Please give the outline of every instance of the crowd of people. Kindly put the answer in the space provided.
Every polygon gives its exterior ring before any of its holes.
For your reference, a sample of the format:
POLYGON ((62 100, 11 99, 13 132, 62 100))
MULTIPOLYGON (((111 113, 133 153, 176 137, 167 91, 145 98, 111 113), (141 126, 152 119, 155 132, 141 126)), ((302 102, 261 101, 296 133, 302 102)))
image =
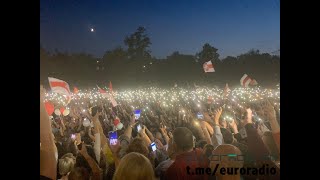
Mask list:
POLYGON ((72 96, 71 101, 59 94, 48 92, 41 86, 40 101, 40 179, 85 180, 94 179, 98 180, 109 179, 119 180, 126 179, 220 179, 279 179, 280 167, 280 86, 274 89, 248 88, 225 89, 201 87, 190 89, 179 88, 165 89, 151 87, 143 89, 120 91, 110 91, 108 97, 112 97, 113 102, 102 94, 98 88, 76 91, 72 96), (54 112, 49 112, 45 103, 50 103, 54 108, 54 112))

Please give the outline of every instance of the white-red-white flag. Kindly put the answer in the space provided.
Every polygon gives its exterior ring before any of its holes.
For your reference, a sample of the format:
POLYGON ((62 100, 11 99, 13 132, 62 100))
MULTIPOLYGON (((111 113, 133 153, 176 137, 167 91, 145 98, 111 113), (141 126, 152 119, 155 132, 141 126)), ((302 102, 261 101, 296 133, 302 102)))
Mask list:
POLYGON ((242 78, 241 77, 240 82, 241 86, 246 87, 248 87, 250 85, 257 85, 258 84, 257 81, 251 78, 246 74, 244 74, 242 78))
POLYGON ((104 90, 97 86, 99 91, 104 98, 106 98, 110 99, 111 102, 114 108, 115 107, 118 105, 114 98, 111 94, 108 93, 104 90))
POLYGON ((49 83, 50 86, 52 91, 59 94, 67 96, 68 100, 71 100, 71 95, 68 83, 62 80, 50 77, 48 77, 49 83))
POLYGON ((215 72, 215 70, 211 61, 211 60, 207 62, 206 61, 203 65, 203 68, 206 73, 209 72, 215 72))

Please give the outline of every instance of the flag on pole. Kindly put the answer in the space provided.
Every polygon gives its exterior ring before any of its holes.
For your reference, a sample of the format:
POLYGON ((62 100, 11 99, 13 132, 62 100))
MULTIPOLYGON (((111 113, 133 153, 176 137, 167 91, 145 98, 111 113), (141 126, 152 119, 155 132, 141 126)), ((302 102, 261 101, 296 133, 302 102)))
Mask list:
POLYGON ((71 95, 68 83, 62 80, 50 77, 48 77, 50 87, 51 87, 52 92, 58 93, 59 94, 67 96, 68 102, 69 103, 71 99, 71 95))
POLYGON ((211 60, 207 62, 206 61, 203 65, 203 68, 206 73, 209 72, 215 72, 215 70, 211 61, 211 60))
POLYGON ((110 92, 113 92, 112 83, 110 80, 109 84, 109 88, 110 92))
POLYGON ((111 102, 114 108, 115 107, 118 105, 114 98, 111 94, 108 93, 104 90, 97 86, 98 89, 101 94, 104 98, 108 98, 111 102))
POLYGON ((248 87, 250 85, 257 85, 258 84, 257 81, 251 78, 246 74, 244 74, 242 78, 241 77, 240 82, 241 86, 246 87, 248 87))

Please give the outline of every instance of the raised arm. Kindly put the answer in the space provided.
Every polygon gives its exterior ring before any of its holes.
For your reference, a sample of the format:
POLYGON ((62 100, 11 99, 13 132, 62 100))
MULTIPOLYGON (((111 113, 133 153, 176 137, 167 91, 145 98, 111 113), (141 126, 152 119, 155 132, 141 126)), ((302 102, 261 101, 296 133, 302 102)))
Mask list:
POLYGON ((220 107, 219 109, 215 111, 214 124, 214 134, 212 138, 212 142, 215 147, 217 147, 219 145, 223 144, 223 136, 220 129, 219 122, 220 117, 222 113, 222 108, 220 107))
POLYGON ((204 134, 205 138, 207 142, 207 144, 211 144, 212 145, 213 144, 211 139, 210 136, 209 132, 208 131, 207 127, 205 123, 205 121, 201 121, 203 122, 200 122, 200 125, 204 134))
POLYGON ((51 122, 45 108, 44 101, 45 91, 43 87, 41 85, 40 90, 40 140, 41 144, 40 153, 40 175, 44 176, 53 180, 57 179, 56 178, 57 170, 57 161, 56 157, 57 151, 54 141, 52 133, 51 122))
POLYGON ((152 142, 146 133, 145 132, 146 128, 143 124, 143 126, 140 131, 139 134, 143 140, 144 140, 147 145, 150 145, 152 142))
POLYGON ((154 142, 155 140, 154 136, 153 135, 148 129, 147 127, 145 131, 151 141, 154 142))
POLYGON ((101 170, 99 166, 95 161, 88 153, 86 147, 87 146, 83 143, 82 142, 82 147, 80 151, 79 151, 80 153, 85 159, 88 163, 90 167, 92 170, 93 175, 92 178, 94 180, 100 180, 102 179, 102 175, 101 170))
POLYGON ((248 150, 250 154, 252 154, 256 161, 257 160, 266 160, 266 158, 269 154, 268 150, 267 149, 259 135, 257 129, 253 126, 252 119, 252 111, 249 107, 249 109, 247 109, 247 117, 244 121, 245 129, 247 134, 247 138, 248 150))
POLYGON ((130 140, 132 136, 132 131, 134 124, 135 126, 135 121, 134 116, 131 116, 130 122, 128 127, 126 129, 124 133, 124 135, 128 137, 130 140))
POLYGON ((274 108, 269 101, 268 104, 266 108, 265 107, 267 115, 268 116, 271 127, 272 133, 273 133, 273 137, 276 143, 279 154, 280 152, 280 126, 276 118, 276 112, 274 108))
POLYGON ((160 130, 163 136, 166 143, 167 145, 169 143, 169 139, 170 139, 165 128, 163 127, 164 126, 160 127, 160 130))
MULTIPOLYGON (((99 117, 98 112, 95 117, 92 118, 92 119, 94 126, 95 130, 96 128, 96 132, 99 132, 101 144, 100 146, 103 147, 108 143, 108 141, 104 133, 103 134, 103 129, 99 120, 98 117, 98 115, 99 117)), ((96 134, 95 137, 97 136, 96 134)))

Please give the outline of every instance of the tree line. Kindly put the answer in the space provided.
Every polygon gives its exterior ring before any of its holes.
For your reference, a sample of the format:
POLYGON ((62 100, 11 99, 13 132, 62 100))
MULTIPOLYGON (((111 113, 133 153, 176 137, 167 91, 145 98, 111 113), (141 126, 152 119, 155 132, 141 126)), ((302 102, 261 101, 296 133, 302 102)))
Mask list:
POLYGON ((139 27, 136 31, 124 39, 125 48, 119 46, 112 50, 106 51, 102 58, 97 58, 89 54, 83 53, 79 53, 71 54, 67 52, 60 52, 56 50, 54 53, 50 53, 40 46, 40 79, 42 84, 48 84, 47 76, 66 80, 71 86, 86 87, 98 85, 106 85, 110 80, 117 87, 133 87, 150 85, 165 86, 172 86, 176 83, 180 86, 206 85, 213 86, 222 86, 227 83, 232 86, 238 86, 241 77, 245 73, 257 80, 260 85, 265 86, 273 86, 279 83, 280 79, 280 57, 266 53, 261 53, 257 50, 253 49, 236 57, 231 56, 221 59, 219 58, 218 49, 207 43, 203 45, 202 50, 194 55, 188 55, 175 52, 163 59, 159 59, 152 57, 150 47, 151 41, 144 27, 139 27), (203 68, 203 62, 211 60, 214 66, 216 72, 212 73, 204 73, 203 68))

